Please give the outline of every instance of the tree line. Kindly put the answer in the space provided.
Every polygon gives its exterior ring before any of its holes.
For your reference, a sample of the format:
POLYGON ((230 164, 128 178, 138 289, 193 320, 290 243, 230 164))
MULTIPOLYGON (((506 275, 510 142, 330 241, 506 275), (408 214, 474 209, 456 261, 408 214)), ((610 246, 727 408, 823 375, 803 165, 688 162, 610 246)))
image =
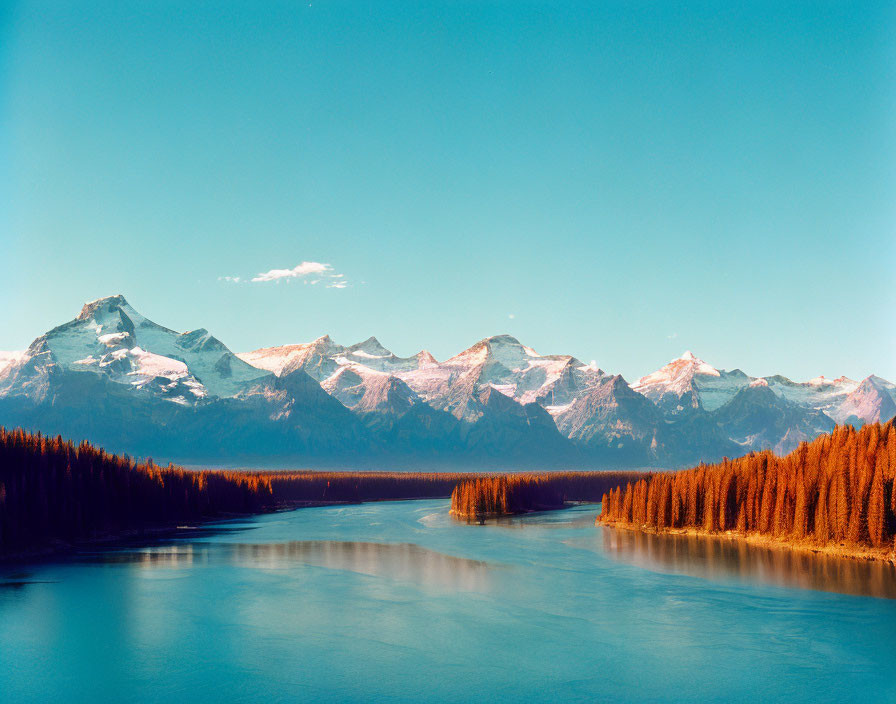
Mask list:
POLYGON ((270 483, 272 494, 278 504, 287 507, 304 503, 335 502, 349 502, 408 499, 447 498, 458 483, 472 475, 468 472, 362 472, 336 471, 274 471, 256 473, 270 483))
POLYGON ((635 477, 645 476, 640 472, 550 472, 480 476, 462 481, 454 489, 451 496, 451 512, 455 517, 467 520, 480 520, 485 518, 523 513, 531 511, 561 508, 565 501, 595 501, 607 491, 631 481, 635 477))
POLYGON ((173 465, 158 467, 151 459, 139 463, 128 457, 111 454, 84 441, 78 444, 56 437, 0 428, 0 555, 15 554, 104 537, 109 537, 187 524, 237 514, 247 514, 311 504, 391 499, 447 498, 459 481, 475 475, 468 473, 342 472, 280 472, 192 471, 173 465))
POLYGON ((44 547, 58 541, 70 542, 153 527, 176 525, 222 514, 260 512, 273 503, 271 483, 259 475, 210 472, 191 472, 175 466, 158 467, 151 460, 139 464, 124 456, 112 455, 85 442, 76 445, 59 437, 51 438, 18 430, 0 430, 0 554, 44 547))
POLYGON ((770 452, 753 452, 741 458, 670 473, 657 473, 608 491, 602 498, 601 522, 659 529, 695 528, 707 532, 735 531, 822 546, 839 545, 880 548, 894 546, 896 530, 896 494, 893 487, 896 474, 896 426, 891 422, 868 424, 858 431, 850 425, 839 426, 831 433, 800 444, 796 450, 781 458, 770 452))

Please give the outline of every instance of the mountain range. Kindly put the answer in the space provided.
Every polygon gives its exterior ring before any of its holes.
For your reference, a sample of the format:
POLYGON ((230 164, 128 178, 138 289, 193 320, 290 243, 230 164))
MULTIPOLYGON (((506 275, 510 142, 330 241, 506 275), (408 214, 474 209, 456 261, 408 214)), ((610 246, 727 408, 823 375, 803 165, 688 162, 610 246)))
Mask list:
POLYGON ((739 370, 718 370, 689 352, 633 383, 568 355, 541 355, 509 335, 491 336, 441 363, 425 350, 411 357, 398 357, 373 338, 345 347, 325 336, 313 341, 235 354, 204 328, 179 334, 142 316, 120 295, 86 303, 76 318, 41 335, 24 352, 0 352, 0 424, 90 440, 111 450, 189 463, 374 467, 472 466, 481 468, 675 466, 763 449, 785 452, 841 423, 884 421, 896 415, 896 385, 873 375, 859 382, 844 377, 795 382, 781 376, 753 377, 739 370))

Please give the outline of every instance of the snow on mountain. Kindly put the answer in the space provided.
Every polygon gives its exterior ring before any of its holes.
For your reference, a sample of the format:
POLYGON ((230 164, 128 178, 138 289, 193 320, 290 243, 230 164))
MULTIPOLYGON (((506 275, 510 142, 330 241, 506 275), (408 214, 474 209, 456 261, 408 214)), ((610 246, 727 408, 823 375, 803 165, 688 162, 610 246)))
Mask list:
POLYGON ((792 402, 775 393, 769 384, 752 384, 741 389, 731 401, 713 414, 714 419, 730 438, 746 451, 768 449, 783 454, 791 451, 801 442, 834 429, 834 421, 822 411, 805 407, 792 402))
POLYGON ((779 375, 774 375, 766 378, 770 388, 778 395, 793 403, 806 407, 823 411, 833 418, 838 415, 837 409, 860 384, 844 376, 834 379, 829 379, 823 376, 817 377, 805 382, 794 382, 787 378, 779 375))
POLYGON ((485 339, 442 363, 422 366, 418 369, 397 374, 422 398, 435 406, 449 411, 457 417, 473 420, 482 413, 476 395, 489 387, 523 404, 535 402, 550 409, 570 402, 575 395, 595 385, 604 373, 593 365, 586 365, 569 355, 540 355, 509 335, 500 335, 485 339))
POLYGON ((305 369, 308 374, 320 381, 330 375, 336 368, 335 362, 328 366, 320 364, 322 360, 331 360, 331 356, 341 353, 345 348, 333 343, 329 336, 325 335, 309 343, 287 345, 260 349, 246 353, 238 353, 236 356, 247 363, 260 369, 266 370, 280 376, 289 371, 301 368, 305 369), (322 367, 326 372, 321 373, 322 367))
POLYGON ((347 347, 334 343, 328 335, 318 338, 314 342, 259 349, 252 352, 237 354, 239 358, 252 365, 272 372, 278 375, 300 368, 319 381, 323 381, 337 371, 339 367, 355 363, 360 364, 375 371, 384 372, 406 371, 438 363, 428 352, 423 351, 412 357, 404 358, 398 357, 381 345, 374 337, 347 347))
POLYGON ((889 412, 892 395, 888 389, 894 385, 881 379, 879 384, 868 382, 864 392, 859 392, 860 383, 843 376, 836 378, 817 377, 805 382, 795 382, 783 376, 751 377, 739 370, 727 371, 716 369, 687 351, 682 357, 672 361, 657 371, 642 378, 632 388, 648 397, 665 413, 674 415, 689 410, 700 409, 710 412, 720 409, 728 403, 743 389, 749 387, 766 386, 777 396, 800 407, 822 412, 838 422, 843 422, 852 415, 862 422, 877 420, 881 408, 884 416, 889 412))
POLYGON ((238 355, 244 361, 279 375, 295 369, 302 369, 321 383, 322 387, 352 409, 360 410, 360 399, 368 398, 363 405, 370 410, 371 399, 379 398, 386 403, 379 390, 385 382, 377 374, 400 382, 391 384, 392 391, 400 396, 424 401, 434 409, 447 412, 459 419, 474 423, 483 416, 484 408, 480 396, 484 390, 494 389, 521 405, 536 402, 553 412, 571 402, 578 394, 596 384, 604 373, 594 364, 587 365, 568 355, 540 355, 511 336, 499 335, 481 341, 442 363, 425 350, 411 357, 397 357, 374 337, 347 347, 335 344, 327 335, 311 343, 262 349, 238 355))
POLYGON ((873 375, 863 380, 817 377, 801 384, 780 376, 751 377, 739 370, 721 371, 688 352, 633 384, 569 355, 542 355, 507 334, 486 338, 441 363, 425 350, 410 357, 398 357, 373 337, 346 347, 325 336, 308 343, 265 348, 237 355, 203 329, 180 334, 146 319, 118 295, 85 304, 77 318, 42 335, 24 352, 0 353, 0 421, 109 442, 130 449, 162 447, 177 453, 243 453, 361 457, 367 452, 444 462, 462 458, 506 458, 513 462, 548 462, 689 463, 764 447, 783 452, 841 422, 860 424, 896 416, 896 385, 873 375))
POLYGON ((667 364, 660 369, 653 373, 641 378, 633 388, 648 397, 658 391, 662 393, 674 393, 680 396, 691 389, 691 383, 696 375, 720 377, 719 371, 694 355, 691 351, 686 351, 683 355, 667 364))
POLYGON ((859 384, 846 397, 833 414, 834 419, 840 422, 852 422, 858 420, 864 423, 873 422, 885 422, 896 415, 896 385, 882 378, 873 375, 868 377, 859 384))
POLYGON ((854 394, 846 406, 846 399, 858 389, 858 383, 846 378, 830 379, 819 377, 800 384, 781 376, 751 377, 739 370, 721 371, 689 352, 623 390, 621 377, 609 377, 594 364, 584 364, 570 355, 541 355, 507 334, 482 340, 441 363, 424 351, 410 358, 399 358, 373 338, 345 348, 324 336, 311 343, 259 350, 239 356, 246 361, 278 374, 302 368, 345 406, 359 414, 381 411, 400 416, 419 403, 468 423, 480 422, 488 411, 483 401, 496 392, 521 406, 535 402, 548 412, 562 434, 580 445, 623 446, 629 451, 661 454, 663 442, 680 453, 709 452, 714 445, 726 453, 734 449, 716 424, 716 416, 745 389, 766 389, 771 393, 741 397, 734 412, 718 415, 734 433, 741 447, 786 446, 828 425, 819 412, 841 421, 855 414, 861 423, 888 413, 893 396, 887 387, 872 384, 863 394, 854 394), (755 407, 775 397, 763 419, 775 429, 760 433, 762 420, 756 420, 753 439, 736 421, 737 412, 758 414, 755 407))
POLYGON ((17 362, 25 355, 25 351, 0 351, 0 379, 4 378, 5 372, 17 362))
POLYGON ((352 363, 358 363, 376 371, 393 374, 401 372, 416 370, 421 367, 435 362, 434 358, 426 351, 422 351, 411 357, 403 358, 397 356, 381 345, 375 337, 371 337, 364 341, 348 347, 337 357, 336 361, 341 364, 352 363))
POLYGON ((595 444, 622 449, 638 444, 648 449, 655 448, 657 428, 663 425, 662 417, 655 406, 643 395, 633 390, 620 375, 605 376, 596 385, 554 414, 555 420, 562 433, 568 437, 586 444, 595 444))
POLYGON ((405 415, 411 407, 422 402, 415 392, 395 374, 412 370, 427 369, 438 366, 438 362, 426 350, 407 358, 398 357, 383 346, 373 337, 350 346, 335 344, 328 335, 309 343, 261 349, 238 355, 244 361, 283 377, 301 370, 318 382, 324 390, 338 400, 347 408, 359 414, 390 414, 396 419, 405 415))
POLYGON ((295 361, 301 359, 306 355, 308 350, 314 343, 287 345, 268 348, 262 348, 246 353, 237 353, 236 356, 247 363, 259 369, 265 370, 280 376, 286 366, 291 364, 295 361))
POLYGON ((388 411, 400 416, 407 412, 414 405, 421 402, 418 396, 401 380, 386 373, 370 369, 358 364, 346 364, 321 383, 322 388, 336 398, 348 408, 361 413, 379 411, 383 412, 388 411))
POLYGON ((135 311, 122 296, 112 296, 85 304, 77 317, 36 339, 28 349, 0 375, 0 393, 25 395, 38 399, 49 393, 52 380, 64 373, 91 373, 104 376, 115 383, 147 391, 173 402, 188 405, 208 396, 233 397, 267 375, 235 357, 223 344, 203 329, 181 334, 156 324, 135 311))
POLYGON ((727 372, 719 370, 698 358, 688 350, 680 357, 670 362, 655 372, 641 378, 632 388, 647 397, 665 412, 674 413, 690 408, 701 408, 707 411, 715 410, 731 400, 739 390, 750 383, 751 379, 738 370, 727 372))

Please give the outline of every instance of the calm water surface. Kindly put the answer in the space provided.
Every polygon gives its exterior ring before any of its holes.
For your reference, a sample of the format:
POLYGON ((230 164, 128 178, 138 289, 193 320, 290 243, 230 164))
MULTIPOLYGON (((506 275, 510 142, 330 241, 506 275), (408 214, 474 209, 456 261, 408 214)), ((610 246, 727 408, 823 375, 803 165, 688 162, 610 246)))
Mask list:
POLYGON ((728 542, 641 536, 594 527, 595 505, 479 526, 451 522, 446 501, 416 501, 299 510, 216 527, 161 545, 84 554, 66 562, 0 569, 0 702, 447 701, 717 701, 896 702, 896 604, 892 569, 846 561, 809 562, 790 553, 744 549, 728 542), (833 583, 848 594, 819 591, 833 583))

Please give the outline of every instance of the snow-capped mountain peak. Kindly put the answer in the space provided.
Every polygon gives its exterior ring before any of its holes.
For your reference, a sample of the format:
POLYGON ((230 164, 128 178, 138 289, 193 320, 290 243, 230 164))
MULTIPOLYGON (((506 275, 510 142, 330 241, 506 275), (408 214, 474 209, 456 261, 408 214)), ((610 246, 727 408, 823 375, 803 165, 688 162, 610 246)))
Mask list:
POLYGON ((472 418, 479 413, 480 398, 483 392, 493 389, 519 403, 525 404, 535 402, 547 406, 557 406, 567 403, 572 397, 596 383, 603 374, 598 368, 585 365, 570 355, 541 355, 509 335, 498 335, 481 340, 469 348, 441 363, 428 360, 417 369, 398 374, 422 398, 461 417, 472 418))
POLYGON ((871 375, 864 380, 878 388, 890 390, 896 389, 896 385, 883 378, 876 375, 871 375))
POLYGON ((34 341, 27 352, 7 369, 0 380, 0 391, 41 398, 50 392, 52 379, 69 372, 100 374, 115 383, 141 390, 145 389, 167 400, 188 405, 208 396, 229 397, 236 395, 265 375, 239 360, 204 328, 181 334, 150 321, 131 307, 123 296, 117 295, 94 300, 84 305, 76 318, 51 330, 34 341))
POLYGON ((26 352, 24 351, 0 351, 0 381, 4 378, 9 369, 25 356, 26 352))
POLYGON ((236 356, 245 362, 257 368, 271 372, 279 376, 298 368, 305 368, 311 358, 327 358, 332 355, 341 354, 346 349, 333 343, 329 335, 324 335, 308 343, 291 344, 258 349, 251 352, 239 353, 236 356))
POLYGON ((433 355, 426 350, 420 350, 415 357, 418 363, 418 368, 437 366, 439 363, 433 355))
POLYGON ((860 383, 845 376, 841 376, 832 380, 822 375, 809 380, 806 383, 811 386, 819 387, 832 386, 850 386, 854 389, 860 383))
POLYGON ((687 351, 658 370, 641 378, 632 388, 636 391, 646 396, 666 412, 678 413, 694 408, 713 410, 725 404, 744 386, 750 383, 750 378, 738 370, 731 372, 721 371, 699 358, 691 352, 687 351))
POLYGON ((347 407, 359 413, 382 411, 388 411, 401 415, 420 400, 408 386, 398 378, 389 374, 370 369, 360 364, 350 363, 342 366, 329 377, 322 382, 321 387, 336 398, 347 407))
POLYGON ((884 421, 896 415, 896 385, 878 376, 872 375, 865 379, 852 391, 848 395, 836 410, 835 419, 841 422, 856 418, 864 422, 884 421))
POLYGON ((392 352, 387 349, 378 341, 376 337, 371 336, 367 340, 355 344, 347 348, 346 351, 356 356, 362 357, 379 358, 385 358, 394 356, 392 352))
POLYGON ((118 294, 110 296, 104 297, 91 301, 85 303, 75 320, 87 320, 95 318, 99 316, 101 318, 112 314, 116 311, 126 307, 131 308, 122 294, 118 294))
POLYGON ((523 345, 515 338, 507 334, 503 334, 483 339, 471 347, 446 361, 445 365, 452 367, 475 365, 498 364, 511 371, 525 368, 531 360, 541 358, 533 349, 523 345))
MULTIPOLYGON (((432 452, 507 451, 562 441, 591 458, 606 457, 628 462, 674 462, 715 457, 734 451, 770 447, 782 452, 839 422, 862 423, 896 416, 896 385, 873 375, 861 381, 820 376, 802 384, 778 375, 752 377, 739 370, 719 370, 688 351, 632 385, 570 355, 542 355, 508 334, 488 337, 441 363, 425 349, 408 358, 397 356, 373 337, 345 347, 325 335, 307 343, 258 349, 237 356, 203 327, 183 334, 156 324, 139 313, 119 294, 85 303, 77 317, 37 338, 25 352, 0 354, 0 422, 44 424, 55 432, 60 418, 73 436, 83 432, 83 421, 96 417, 95 429, 123 437, 136 428, 148 438, 166 432, 190 452, 198 440, 239 451, 292 453, 298 442, 339 452, 344 446, 393 448, 399 442, 416 459, 422 446, 432 452), (317 436, 322 417, 331 424, 317 436)), ((539 461, 552 455, 531 451, 539 461)))
POLYGON ((662 395, 668 393, 673 393, 680 396, 690 390, 694 377, 700 375, 704 376, 719 377, 721 372, 697 357, 691 351, 686 351, 683 355, 671 361, 656 371, 641 378, 633 388, 637 391, 646 395, 662 395))

